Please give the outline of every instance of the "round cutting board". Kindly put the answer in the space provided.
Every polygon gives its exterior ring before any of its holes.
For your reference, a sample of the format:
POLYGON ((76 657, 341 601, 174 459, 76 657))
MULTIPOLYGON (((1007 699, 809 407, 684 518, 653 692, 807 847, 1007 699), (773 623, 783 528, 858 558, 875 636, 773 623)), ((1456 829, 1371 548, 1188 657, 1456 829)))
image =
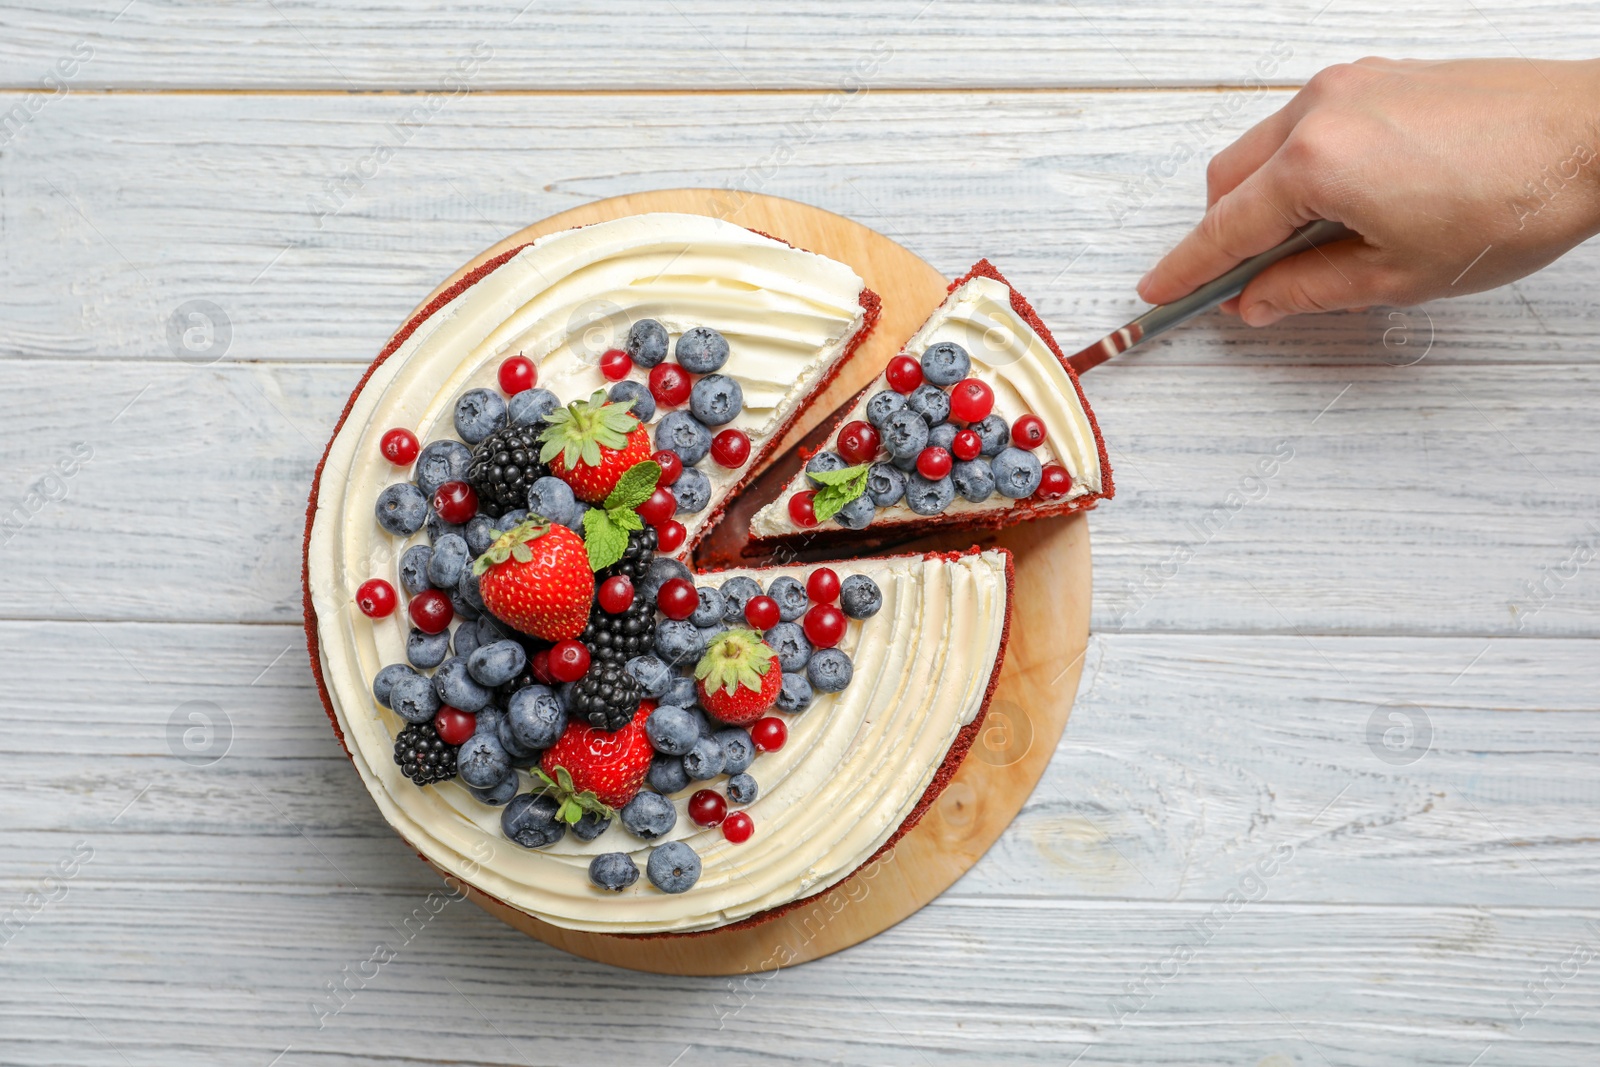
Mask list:
MULTIPOLYGON (((922 550, 1001 545, 1015 553, 1013 618, 1001 676, 980 733, 960 768, 922 820, 885 855, 836 888, 767 922, 745 928, 645 938, 575 932, 554 926, 467 887, 475 902, 516 929, 576 955, 631 969, 682 975, 758 974, 825 956, 883 932, 937 897, 971 867, 1010 824, 1040 778, 1067 723, 1078 684, 1087 642, 1091 594, 1091 567, 1087 524, 1082 513, 979 534, 948 532, 905 546, 922 550)), ((485 260, 548 233, 640 213, 666 211, 716 216, 849 264, 883 300, 882 315, 874 333, 776 451, 797 441, 867 385, 945 296, 947 280, 936 270, 900 244, 852 220, 796 201, 729 190, 675 189, 616 196, 562 212, 509 236, 452 275, 417 310, 485 260)))

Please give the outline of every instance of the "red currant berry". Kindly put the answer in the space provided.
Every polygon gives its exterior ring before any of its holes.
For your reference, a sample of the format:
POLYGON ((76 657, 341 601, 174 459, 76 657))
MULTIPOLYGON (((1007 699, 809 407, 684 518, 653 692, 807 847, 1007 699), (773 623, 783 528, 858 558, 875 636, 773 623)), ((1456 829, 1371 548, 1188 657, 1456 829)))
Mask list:
POLYGON ((543 685, 552 685, 556 683, 556 679, 550 668, 550 651, 546 649, 541 649, 532 654, 529 660, 529 670, 534 679, 543 685))
POLYGON ((659 404, 666 406, 676 406, 685 403, 689 399, 692 383, 689 375, 680 365, 663 362, 652 368, 649 374, 649 390, 659 404))
POLYGON ((445 704, 434 716, 433 723, 441 740, 450 745, 461 745, 471 738, 476 729, 476 715, 445 704))
POLYGON ((669 490, 658 485, 649 498, 637 506, 636 511, 645 522, 653 526, 657 526, 671 518, 677 509, 677 502, 674 494, 669 490))
POLYGON ((583 677, 589 668, 591 659, 589 649, 577 640, 566 639, 558 642, 549 650, 548 670, 557 682, 573 682, 583 677))
POLYGON ((1062 498, 1071 490, 1073 482, 1070 473, 1058 464, 1048 464, 1043 467, 1040 485, 1034 495, 1036 499, 1048 501, 1062 498))
POLYGON ((952 466, 951 454, 941 446, 930 446, 923 449, 918 455, 916 463, 917 470, 924 478, 935 481, 949 474, 952 466))
POLYGON ((461 481, 444 482, 435 492, 432 499, 432 506, 441 519, 450 524, 463 524, 471 520, 478 510, 478 500, 476 492, 468 483, 461 481))
POLYGON ((408 606, 408 613, 413 623, 418 629, 427 634, 436 634, 446 629, 454 616, 454 609, 447 595, 438 589, 429 589, 412 598, 408 606))
POLYGON ((1031 414, 1023 414, 1012 424, 1012 442, 1016 447, 1026 450, 1031 450, 1043 443, 1046 437, 1046 426, 1038 416, 1031 414))
POLYGON ((737 811, 727 815, 722 824, 723 835, 730 843, 737 844, 745 842, 752 836, 754 827, 753 820, 745 811, 737 811))
POLYGON ((698 825, 708 827, 720 825, 727 815, 727 805, 725 799, 712 789, 700 789, 691 796, 687 806, 688 815, 698 825))
POLYGON ((419 451, 419 441, 409 429, 395 428, 386 432, 381 439, 380 450, 386 459, 397 466, 409 466, 416 458, 419 451))
POLYGON ((359 608, 366 616, 377 619, 389 616, 397 607, 397 596, 394 588, 388 581, 378 578, 373 578, 362 584, 357 590, 356 601, 359 608))
POLYGON ((844 635, 846 624, 846 618, 840 609, 830 604, 817 604, 808 610, 803 621, 803 629, 808 639, 815 648, 833 648, 844 635))
POLYGON ((658 543, 657 547, 659 552, 670 554, 682 546, 686 539, 687 534, 686 529, 682 523, 675 520, 671 520, 655 526, 658 543))
POLYGON ((841 587, 840 579, 835 571, 827 567, 819 567, 808 576, 806 584, 808 598, 815 604, 825 604, 834 602, 839 595, 841 587))
POLYGON ((814 508, 815 491, 808 490, 796 494, 790 498, 788 505, 789 516, 796 525, 807 528, 816 526, 818 522, 814 508))
POLYGON ((969 461, 975 458, 982 452, 982 441, 978 434, 970 430, 960 430, 955 434, 950 450, 956 460, 969 461))
POLYGON ((923 383, 924 378, 920 362, 911 356, 902 354, 893 358, 886 369, 885 374, 889 386, 898 393, 909 394, 923 383))
POLYGON ((670 486, 677 481, 683 470, 683 465, 680 457, 673 451, 663 449, 652 454, 651 459, 659 465, 662 471, 658 482, 658 486, 670 486))
POLYGON ((787 727, 781 718, 769 716, 757 720, 750 728, 750 736, 755 747, 762 752, 772 752, 781 749, 787 738, 787 727))
POLYGON ((969 423, 977 422, 987 417, 993 409, 994 399, 993 391, 987 383, 975 378, 966 378, 956 383, 952 388, 950 394, 950 412, 953 419, 969 423))
POLYGON ((763 632, 776 626, 781 620, 779 607, 775 599, 766 595, 757 595, 747 602, 744 611, 745 620, 755 629, 763 632))
POLYGON ((668 618, 676 620, 687 619, 698 608, 698 595, 692 583, 684 579, 675 578, 669 580, 662 585, 657 596, 657 606, 668 618))
POLYGON ((603 581, 597 593, 598 603, 605 612, 612 614, 621 614, 631 606, 635 595, 632 581, 625 575, 617 575, 603 581))
POLYGON ((714 437, 710 451, 715 462, 726 469, 736 469, 744 465, 749 457, 751 448, 749 439, 745 432, 736 428, 729 428, 721 431, 714 437))
POLYGON ((532 361, 523 356, 519 355, 507 359, 502 362, 498 370, 498 380, 501 390, 508 395, 513 395, 533 388, 537 380, 537 371, 532 361))
POLYGON ((599 368, 606 379, 615 382, 627 377, 633 366, 632 360, 625 351, 618 349, 610 349, 599 358, 599 368))
POLYGON ((877 455, 881 441, 878 431, 868 422, 857 420, 846 424, 841 428, 837 440, 837 451, 851 465, 871 462, 877 455))

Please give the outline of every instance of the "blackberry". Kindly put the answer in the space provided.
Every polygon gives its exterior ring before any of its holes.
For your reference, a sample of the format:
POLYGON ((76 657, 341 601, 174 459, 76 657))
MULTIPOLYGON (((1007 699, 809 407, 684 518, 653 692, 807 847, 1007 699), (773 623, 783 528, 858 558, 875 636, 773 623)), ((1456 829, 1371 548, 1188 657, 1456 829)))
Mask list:
POLYGON ((633 720, 644 692, 620 662, 597 662, 575 683, 569 699, 569 713, 594 728, 612 731, 619 730, 633 720))
POLYGON ((632 604, 620 614, 607 613, 597 602, 592 605, 588 623, 578 640, 589 649, 592 662, 614 664, 620 667, 632 659, 650 652, 656 622, 654 607, 642 593, 635 593, 632 604))
POLYGON ((655 528, 647 524, 643 529, 629 532, 628 544, 621 559, 596 573, 596 584, 617 575, 627 576, 637 589, 641 583, 655 554, 658 542, 655 528))
POLYGON ((547 474, 547 469, 538 459, 542 426, 509 426, 491 433, 474 448, 466 475, 467 480, 477 493, 481 507, 487 514, 496 515, 528 506, 528 491, 533 482, 547 474))
POLYGON ((429 721, 407 725, 395 740, 394 759, 404 775, 420 787, 448 780, 457 774, 457 747, 448 744, 440 738, 433 724, 429 721))

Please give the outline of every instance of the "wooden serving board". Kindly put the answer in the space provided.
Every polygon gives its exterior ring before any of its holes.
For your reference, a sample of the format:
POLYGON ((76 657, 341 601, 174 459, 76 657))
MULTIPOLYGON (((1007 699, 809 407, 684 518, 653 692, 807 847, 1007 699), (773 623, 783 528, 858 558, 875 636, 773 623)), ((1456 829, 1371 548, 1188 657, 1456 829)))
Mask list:
MULTIPOLYGON (((1000 680, 980 734, 958 772, 918 825, 879 861, 812 903, 754 927, 681 936, 636 938, 564 930, 469 889, 475 902, 513 927, 573 954, 631 969, 682 975, 753 975, 825 956, 878 934, 915 912, 958 880, 1003 833, 1037 784, 1065 728, 1078 686, 1087 642, 1091 595, 1091 564, 1086 518, 1079 514, 978 535, 978 544, 1003 546, 1015 553, 1015 591, 1009 644, 1000 680)), ((434 295, 492 256, 551 232, 639 213, 672 211, 720 217, 847 263, 884 302, 878 327, 845 370, 786 437, 779 451, 797 441, 871 381, 946 294, 947 279, 908 249, 857 222, 796 201, 726 190, 674 189, 607 198, 550 217, 508 237, 461 268, 434 295)), ((913 542, 907 548, 967 548, 974 535, 948 532, 913 542)))

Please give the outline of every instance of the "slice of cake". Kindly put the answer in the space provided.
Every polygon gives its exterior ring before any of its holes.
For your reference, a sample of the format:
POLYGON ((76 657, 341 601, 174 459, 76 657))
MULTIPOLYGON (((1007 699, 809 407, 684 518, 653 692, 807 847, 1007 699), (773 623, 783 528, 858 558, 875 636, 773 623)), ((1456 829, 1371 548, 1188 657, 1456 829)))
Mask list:
POLYGON ((753 542, 808 539, 820 534, 908 535, 931 526, 999 527, 1027 519, 1087 509, 1113 493, 1112 476, 1098 424, 1064 355, 1029 303, 985 259, 952 285, 947 298, 852 406, 823 445, 773 502, 756 513, 749 528, 753 542))

